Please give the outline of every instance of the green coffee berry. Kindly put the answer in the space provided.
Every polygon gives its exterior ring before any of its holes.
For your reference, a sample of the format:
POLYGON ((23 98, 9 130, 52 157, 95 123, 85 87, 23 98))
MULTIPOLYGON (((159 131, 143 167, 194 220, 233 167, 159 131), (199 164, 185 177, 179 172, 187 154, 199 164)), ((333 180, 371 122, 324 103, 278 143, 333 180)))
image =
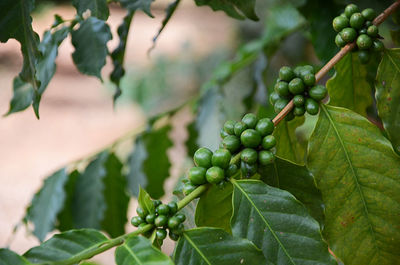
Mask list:
POLYGON ((207 183, 205 175, 206 173, 206 168, 200 167, 193 167, 189 170, 188 177, 190 181, 193 185, 201 185, 207 183))
POLYGON ((251 129, 255 128, 256 124, 257 124, 258 120, 255 114, 251 113, 247 113, 249 114, 244 115, 243 119, 242 117, 242 122, 247 125, 248 128, 253 128, 251 129))
POLYGON ((178 222, 182 223, 186 220, 186 216, 184 214, 180 213, 178 214, 175 215, 175 217, 180 221, 178 222))
POLYGON ((147 211, 140 207, 137 207, 136 212, 142 219, 144 219, 148 213, 147 211))
POLYGON ((309 87, 313 86, 315 84, 316 80, 315 75, 311 73, 304 75, 303 80, 304 84, 309 87))
POLYGON ((168 206, 169 205, 162 204, 158 206, 155 211, 157 213, 160 215, 168 215, 170 210, 168 206))
POLYGON ((228 168, 225 173, 226 173, 227 177, 231 177, 235 175, 238 171, 238 169, 237 165, 233 164, 230 164, 228 168))
POLYGON ((313 66, 311 65, 303 65, 302 68, 301 74, 305 74, 310 73, 315 74, 315 71, 313 66))
POLYGON ((317 101, 319 101, 325 98, 327 94, 327 90, 325 86, 319 85, 317 85, 313 87, 309 90, 309 96, 313 99, 317 101))
POLYGON ((264 118, 259 120, 256 126, 256 130, 260 133, 261 136, 265 136, 271 134, 274 130, 274 123, 270 120, 272 119, 266 118, 264 118))
POLYGON ((339 16, 334 18, 332 24, 335 31, 339 32, 343 29, 349 26, 349 21, 347 17, 343 16, 339 16))
POLYGON ((271 93, 269 97, 269 98, 271 105, 274 105, 277 100, 281 98, 280 97, 278 93, 274 91, 274 92, 271 93))
POLYGON ((212 153, 209 149, 202 147, 197 150, 194 155, 194 160, 195 164, 199 167, 209 168, 211 165, 211 161, 212 153))
POLYGON ((291 93, 295 95, 303 93, 305 88, 303 80, 299 78, 294 78, 294 79, 290 81, 289 86, 289 90, 291 93))
POLYGON ((293 114, 296 116, 303 116, 305 114, 305 110, 304 106, 299 107, 295 106, 293 110, 293 114))
POLYGON ((261 144, 263 148, 263 149, 268 150, 272 148, 276 145, 276 140, 274 136, 272 135, 267 135, 269 136, 265 136, 262 140, 262 144, 261 144))
POLYGON ((223 139, 228 136, 231 134, 229 134, 223 129, 221 129, 220 132, 220 137, 223 139))
POLYGON ((235 124, 234 131, 236 136, 239 137, 241 136, 242 132, 246 130, 247 129, 247 125, 242 122, 238 122, 235 124))
POLYGON ((155 220, 156 216, 153 212, 152 214, 148 214, 145 219, 148 224, 153 224, 155 220))
POLYGON ((225 137, 222 142, 223 147, 228 150, 232 153, 235 153, 240 147, 241 143, 238 137, 233 135, 228 135, 230 136, 225 137))
POLYGON ((167 235, 167 231, 164 229, 157 229, 156 234, 156 238, 160 240, 164 240, 165 239, 167 235))
POLYGON ((279 75, 280 80, 284 81, 289 82, 295 77, 295 75, 293 71, 290 67, 286 66, 284 66, 280 68, 279 75))
POLYGON ((377 26, 373 25, 372 25, 368 27, 367 32, 368 36, 372 37, 373 38, 374 38, 378 37, 379 33, 379 30, 377 26))
POLYGON ((365 24, 366 27, 368 27, 372 25, 373 25, 372 21, 366 21, 365 24))
POLYGON ((242 175, 246 178, 248 178, 252 176, 257 173, 258 165, 257 163, 253 164, 250 165, 243 161, 241 161, 241 169, 242 175))
POLYGON ((367 64, 369 62, 370 58, 370 52, 365 50, 363 50, 358 52, 358 57, 361 63, 363 64, 367 64))
POLYGON ((365 20, 361 13, 354 13, 350 18, 349 23, 350 21, 350 26, 355 29, 361 29, 363 27, 365 20))
POLYGON ((157 227, 163 227, 163 226, 167 225, 168 221, 168 217, 164 215, 159 215, 155 218, 154 225, 157 227))
POLYGON ((185 183, 182 189, 183 194, 186 196, 190 194, 192 192, 198 187, 196 186, 189 182, 190 183, 185 183))
POLYGON ((293 99, 293 102, 296 107, 300 107, 304 106, 305 100, 304 96, 302 95, 295 95, 293 99))
POLYGON ((290 94, 289 95, 289 90, 288 83, 283 81, 279 81, 275 86, 275 90, 280 96, 285 97, 289 96, 290 94))
POLYGON ((179 235, 176 234, 171 231, 169 231, 169 236, 171 240, 176 241, 179 239, 179 235))
POLYGON ((242 144, 246 147, 250 148, 254 148, 258 146, 260 144, 261 140, 261 134, 257 131, 253 129, 247 129, 241 134, 240 139, 242 144))
POLYGON ((184 226, 181 222, 175 229, 172 229, 173 233, 178 235, 182 235, 184 231, 184 226))
POLYGON ((367 29, 365 28, 363 28, 358 31, 359 35, 363 34, 367 34, 367 29))
POLYGON ((286 99, 282 99, 282 98, 278 100, 277 100, 274 105, 274 109, 275 113, 277 113, 281 112, 288 103, 289 101, 286 99))
POLYGON ((242 150, 241 155, 241 160, 247 163, 248 164, 253 164, 257 162, 257 156, 258 158, 257 151, 251 148, 246 148, 242 150))
POLYGON ((147 224, 148 223, 143 223, 139 224, 138 228, 140 229, 141 228, 145 227, 147 224))
POLYGON ((132 225, 136 227, 138 227, 140 224, 144 222, 144 220, 139 216, 134 216, 133 218, 132 216, 131 223, 132 225))
POLYGON ((285 118, 286 121, 290 121, 294 119, 295 118, 295 114, 294 116, 293 111, 292 111, 288 113, 285 118))
POLYGON ((161 204, 162 204, 161 200, 153 200, 153 204, 155 208, 157 207, 161 204))
POLYGON ((371 8, 366 8, 368 9, 364 9, 361 13, 365 20, 371 21, 375 19, 376 15, 376 12, 371 8))
POLYGON ((181 223, 178 218, 174 217, 170 217, 172 218, 169 218, 168 223, 168 228, 173 229, 177 228, 180 223, 181 223))
POLYGON ((219 167, 223 169, 226 169, 229 165, 231 158, 231 154, 228 150, 224 149, 217 149, 219 150, 215 151, 212 157, 212 165, 215 166, 219 167))
POLYGON ((170 211, 169 211, 171 215, 174 215, 178 210, 178 206, 176 202, 171 202, 167 204, 169 208, 170 211))
POLYGON ((234 126, 236 122, 232 120, 229 120, 225 122, 223 127, 224 131, 231 135, 235 134, 234 133, 234 126))
POLYGON ((359 10, 358 7, 354 4, 350 4, 345 7, 344 13, 348 19, 349 18, 355 13, 360 11, 359 10))
POLYGON ((220 183, 224 178, 224 171, 220 167, 214 166, 210 168, 209 168, 206 173, 206 178, 209 183, 216 184, 220 183))
POLYGON ((274 162, 275 157, 273 153, 272 152, 263 150, 259 152, 259 162, 260 164, 265 166, 274 162))
POLYGON ((316 115, 317 114, 319 110, 319 106, 318 102, 311 98, 307 98, 305 104, 305 108, 308 113, 312 115, 316 115))
POLYGON ((373 43, 372 48, 373 46, 373 51, 378 52, 383 51, 384 49, 384 45, 382 41, 378 40, 374 40, 373 43))
POLYGON ((364 34, 358 36, 357 41, 356 40, 357 45, 360 50, 365 50, 369 49, 372 45, 372 40, 368 35, 364 34))
POLYGON ((356 38, 357 37, 357 33, 355 29, 351 28, 345 28, 339 33, 342 39, 347 43, 353 42, 356 38))

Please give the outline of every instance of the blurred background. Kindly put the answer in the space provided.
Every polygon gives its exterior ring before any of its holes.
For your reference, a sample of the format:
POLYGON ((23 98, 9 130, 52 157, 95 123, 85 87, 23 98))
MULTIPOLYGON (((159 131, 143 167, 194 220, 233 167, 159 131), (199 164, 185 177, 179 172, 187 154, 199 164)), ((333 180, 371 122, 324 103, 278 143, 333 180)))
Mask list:
MULTIPOLYGON (((261 21, 238 21, 221 12, 214 12, 208 7, 196 7, 193 1, 183 1, 159 38, 155 48, 148 53, 153 44, 152 40, 160 27, 168 1, 158 0, 152 6, 153 19, 141 12, 136 13, 130 29, 125 64, 127 72, 122 81, 123 94, 114 108, 112 98, 114 87, 107 79, 113 67, 109 57, 102 71, 103 84, 98 79, 80 74, 73 63, 71 55, 74 50, 69 38, 61 44, 57 61, 57 70, 42 99, 41 106, 41 119, 37 120, 32 109, 0 118, 0 247, 9 247, 20 254, 40 242, 28 233, 22 224, 14 235, 12 230, 21 220, 35 192, 41 187, 43 179, 62 166, 99 151, 123 135, 142 128, 148 117, 177 106, 197 95, 205 83, 212 78, 213 73, 223 62, 234 59, 238 48, 243 44, 260 37, 268 26, 266 22, 268 5, 289 3, 299 7, 306 1, 257 1, 256 11, 261 21)), ((270 112, 267 101, 267 88, 271 88, 277 76, 277 71, 282 65, 313 64, 317 67, 338 50, 333 43, 334 32, 327 32, 328 47, 320 43, 320 52, 314 50, 310 33, 306 25, 285 38, 279 46, 265 51, 263 56, 258 56, 251 67, 243 68, 224 84, 225 96, 234 98, 241 94, 249 94, 266 107, 265 111, 270 112)), ((22 68, 22 59, 19 42, 10 39, 6 44, 0 44, 0 115, 7 112, 12 94, 12 81, 22 68)), ((183 171, 188 159, 184 143, 187 138, 186 126, 192 119, 192 112, 188 108, 177 115, 171 137, 175 143, 168 153, 173 166, 169 172, 175 177, 166 183, 168 194, 183 171)), ((38 1, 33 17, 33 28, 41 37, 53 22, 55 13, 66 19, 74 17, 76 11, 68 1, 38 1)), ((116 5, 111 5, 108 22, 115 38, 109 42, 109 49, 113 50, 117 45, 116 30, 127 12, 116 5)), ((319 1, 309 1, 304 10, 322 16, 335 16, 337 12, 329 11, 331 2, 340 7, 349 1, 327 1, 326 6, 321 8, 319 1)), ((226 110, 227 118, 238 118, 249 108, 245 104, 226 110)), ((107 254, 97 259, 101 264, 112 264, 113 256, 107 254)), ((376 9, 380 12, 390 1, 382 1, 376 9)), ((129 217, 133 215, 136 202, 132 199, 129 217)), ((389 34, 390 23, 382 31, 384 36, 389 34)))

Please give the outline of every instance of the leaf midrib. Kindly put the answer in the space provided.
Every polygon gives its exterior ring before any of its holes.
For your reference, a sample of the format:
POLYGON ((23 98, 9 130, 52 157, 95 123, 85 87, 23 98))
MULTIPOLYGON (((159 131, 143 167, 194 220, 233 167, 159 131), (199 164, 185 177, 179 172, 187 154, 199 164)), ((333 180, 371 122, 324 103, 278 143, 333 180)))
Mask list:
POLYGON ((131 249, 125 244, 123 244, 122 247, 123 247, 127 250, 130 255, 131 253, 131 255, 138 263, 139 264, 143 265, 143 263, 139 260, 131 249))
POLYGON ((259 215, 261 219, 262 219, 269 230, 284 252, 285 254, 289 259, 291 263, 295 265, 295 264, 293 260, 284 246, 277 235, 268 222, 256 206, 254 202, 240 186, 237 182, 233 180, 232 182, 242 193, 248 200, 249 202, 253 207, 259 215))
POLYGON ((207 264, 212 265, 209 260, 208 260, 204 254, 196 245, 190 238, 186 233, 183 233, 183 234, 185 238, 189 243, 197 252, 203 259, 207 264))
POLYGON ((366 218, 368 222, 369 229, 370 229, 374 244, 374 248, 378 250, 377 246, 376 237, 372 226, 371 221, 368 217, 369 217, 369 213, 361 186, 358 179, 358 175, 357 175, 350 158, 347 150, 342 139, 340 134, 333 121, 332 117, 331 117, 329 112, 326 108, 324 104, 320 104, 322 110, 323 110, 336 134, 346 158, 347 161, 351 169, 352 174, 358 191, 360 195, 364 210, 364 215, 366 218))

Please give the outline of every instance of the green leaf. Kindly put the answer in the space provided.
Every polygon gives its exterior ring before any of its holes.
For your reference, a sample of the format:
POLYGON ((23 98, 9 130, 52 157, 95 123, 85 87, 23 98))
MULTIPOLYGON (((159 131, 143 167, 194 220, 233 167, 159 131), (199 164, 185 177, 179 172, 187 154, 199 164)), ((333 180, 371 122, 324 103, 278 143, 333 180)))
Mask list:
POLYGON ((112 39, 112 37, 109 26, 102 20, 90 16, 89 18, 81 22, 79 28, 76 30, 72 31, 72 43, 75 48, 75 50, 72 55, 75 64, 81 73, 98 77, 101 81, 101 70, 106 62, 106 57, 108 53, 107 42, 112 39), (93 56, 94 53, 97 56, 93 56))
POLYGON ((400 80, 399 76, 400 72, 400 49, 389 49, 385 51, 382 61, 379 66, 376 81, 376 94, 377 106, 379 115, 382 120, 385 129, 391 141, 396 152, 400 153, 400 111, 400 80))
POLYGON ((107 20, 109 16, 109 11, 107 3, 107 0, 73 0, 72 4, 73 4, 77 11, 78 15, 82 16, 82 15, 85 11, 90 10, 91 12, 91 16, 96 17, 99 19, 103 20, 107 20))
POLYGON ((296 134, 296 129, 304 123, 305 119, 304 117, 296 117, 293 121, 288 121, 284 120, 277 125, 273 133, 275 137, 277 142, 276 147, 276 155, 283 158, 298 164, 303 165, 305 164, 306 148, 305 144, 302 144, 299 140, 296 134))
POLYGON ((245 239, 233 237, 223 230, 215 228, 196 228, 184 232, 176 246, 173 259, 176 265, 185 265, 210 264, 221 265, 262 264, 266 264, 265 258, 260 250, 255 247, 253 243, 245 239))
POLYGON ((186 127, 187 133, 188 133, 188 137, 185 143, 185 145, 187 149, 187 153, 189 157, 193 157, 194 155, 194 154, 199 147, 197 143, 198 133, 196 129, 196 123, 194 119, 193 121, 189 123, 186 127))
POLYGON ((63 232, 74 228, 73 211, 73 203, 76 184, 78 178, 80 174, 79 171, 75 170, 69 174, 68 179, 65 185, 64 186, 64 192, 66 196, 62 210, 58 215, 57 218, 57 229, 63 232))
POLYGON ((371 106, 373 102, 371 94, 373 82, 369 82, 368 78, 368 70, 367 66, 359 61, 357 53, 349 53, 335 65, 335 75, 326 83, 330 98, 330 105, 348 108, 366 117, 367 115, 367 107, 371 106))
POLYGON ((104 216, 102 223, 102 229, 108 233, 112 237, 116 237, 125 233, 125 225, 127 221, 127 213, 129 201, 129 197, 127 193, 127 189, 126 178, 122 173, 122 169, 123 165, 116 155, 112 152, 105 163, 106 175, 103 180, 105 189, 104 190, 105 202, 107 207, 104 216))
POLYGON ((140 187, 139 186, 139 191, 138 202, 139 206, 144 210, 149 213, 154 213, 155 211, 155 210, 154 204, 150 196, 145 190, 140 187))
POLYGON ((78 176, 78 177, 75 189, 73 204, 73 210, 74 228, 91 228, 100 229, 102 220, 103 220, 106 209, 106 204, 104 192, 105 188, 103 180, 107 173, 104 165, 108 157, 108 152, 102 152, 86 167, 85 172, 78 176))
POLYGON ((172 265, 174 264, 169 257, 153 246, 150 241, 146 238, 142 236, 136 236, 130 238, 122 245, 117 248, 115 254, 116 265, 172 265))
POLYGON ((258 21, 258 17, 255 13, 255 5, 256 1, 254 0, 243 1, 233 0, 227 0, 223 1, 217 0, 195 0, 196 6, 202 6, 207 5, 211 7, 215 11, 224 11, 228 15, 234 18, 239 19, 244 19, 244 16, 255 21, 258 21))
POLYGON ((397 264, 400 258, 400 233, 398 227, 400 220, 400 173, 399 169, 400 159, 393 151, 389 141, 383 137, 379 129, 369 122, 366 118, 346 109, 322 105, 318 122, 310 140, 307 166, 315 176, 317 187, 321 190, 325 207, 326 221, 324 231, 325 236, 332 250, 346 265, 357 264, 397 264))
MULTIPOLYGON (((38 51, 39 37, 32 29, 32 19, 30 15, 34 7, 34 0, 4 0, 0 2, 0 23, 2 30, 0 32, 0 42, 7 42, 10 37, 20 41, 23 58, 23 67, 19 77, 21 81, 28 83, 33 87, 33 91, 37 91, 38 87, 40 84, 36 77, 36 66, 38 61, 41 56, 39 49, 38 51)), ((15 112, 19 110, 12 110, 11 107, 9 113, 15 112)), ((14 92, 16 89, 14 85, 14 92)))
POLYGON ((41 241, 43 241, 45 237, 49 232, 53 230, 57 215, 62 208, 65 200, 65 196, 64 187, 68 179, 68 175, 64 168, 53 174, 45 180, 43 185, 41 189, 35 194, 30 206, 27 211, 26 218, 31 221, 34 225, 34 229, 33 234, 41 241))
POLYGON ((14 78, 13 83, 13 97, 10 103, 9 111, 5 114, 7 115, 24 110, 29 107, 32 103, 35 96, 35 91, 31 84, 23 81, 20 76, 18 76, 14 78))
POLYGON ((293 163, 278 157, 276 157, 274 162, 272 165, 262 168, 261 179, 263 181, 267 184, 287 191, 294 195, 298 200, 306 206, 311 216, 321 224, 324 222, 323 204, 322 199, 321 192, 316 188, 313 176, 307 168, 293 163))
POLYGON ((267 260, 273 264, 335 264, 334 259, 329 254, 327 246, 321 237, 319 224, 308 214, 307 210, 294 196, 287 192, 267 185, 260 181, 254 180, 245 180, 233 181, 234 188, 233 197, 233 216, 231 222, 233 235, 240 237, 247 238, 252 241, 261 248, 267 260))
POLYGON ((197 226, 204 226, 221 228, 227 232, 231 233, 230 221, 232 214, 232 197, 233 187, 231 183, 226 183, 223 188, 216 185, 212 185, 206 192, 202 194, 196 207, 195 220, 197 226))
MULTIPOLYGON (((106 236, 97 230, 89 229, 82 229, 78 230, 71 230, 54 236, 40 245, 29 250, 23 256, 33 263, 41 263, 54 262, 63 260, 72 259, 77 256, 82 256, 88 252, 101 246, 109 240, 106 236)), ((71 264, 79 262, 75 260, 75 262, 68 263, 64 262, 63 264, 71 264)))
POLYGON ((139 185, 145 188, 152 198, 157 199, 164 195, 164 187, 163 189, 164 181, 169 177, 169 169, 171 165, 166 151, 173 145, 168 135, 171 129, 171 125, 168 124, 160 128, 150 128, 137 138, 135 149, 130 158, 130 171, 128 175, 129 188, 133 195, 137 194, 139 185))
POLYGON ((134 12, 129 11, 127 15, 124 17, 123 21, 119 26, 117 31, 119 38, 119 43, 117 47, 113 51, 111 54, 112 59, 114 68, 110 75, 110 79, 116 86, 116 91, 114 94, 114 103, 119 96, 120 96, 122 92, 120 87, 120 83, 121 79, 125 74, 125 70, 123 66, 125 56, 127 41, 129 31, 134 12))
POLYGON ((27 265, 32 264, 25 259, 25 258, 20 256, 14 252, 8 249, 3 249, 0 249, 0 265, 27 265))
POLYGON ((153 18, 150 8, 151 5, 154 0, 115 0, 119 2, 120 2, 122 6, 132 12, 136 11, 137 10, 141 10, 147 14, 149 16, 153 18))

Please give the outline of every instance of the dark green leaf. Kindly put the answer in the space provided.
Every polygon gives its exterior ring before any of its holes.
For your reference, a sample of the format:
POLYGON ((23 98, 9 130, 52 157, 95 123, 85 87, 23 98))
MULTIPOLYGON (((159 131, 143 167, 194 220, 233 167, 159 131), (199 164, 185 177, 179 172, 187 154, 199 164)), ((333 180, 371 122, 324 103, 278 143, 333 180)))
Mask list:
POLYGON ((312 175, 305 166, 301 166, 280 158, 276 157, 273 164, 262 169, 263 172, 261 173, 262 179, 265 183, 271 186, 286 190, 292 194, 301 202, 306 206, 312 217, 322 224, 324 220, 323 205, 322 199, 320 191, 316 188, 313 176, 312 175))
POLYGON ((25 259, 25 258, 20 256, 14 252, 8 249, 3 249, 0 249, 0 265, 27 265, 32 264, 25 259))
POLYGON ((90 16, 89 18, 81 22, 79 28, 76 30, 72 31, 72 43, 75 48, 73 55, 72 53, 73 60, 79 71, 85 74, 95 76, 102 80, 100 71, 106 62, 106 57, 108 53, 107 43, 112 37, 109 26, 102 20, 90 16))
POLYGON ((324 265, 331 264, 335 264, 334 259, 329 254, 327 246, 321 237, 319 224, 308 214, 307 210, 294 196, 287 192, 267 185, 260 181, 252 180, 241 180, 239 181, 233 181, 234 188, 233 197, 233 216, 231 222, 233 235, 240 237, 247 238, 252 241, 261 248, 267 260, 273 264, 319 264, 324 265))
POLYGON ((112 59, 114 68, 110 75, 110 79, 116 86, 116 91, 114 94, 114 102, 120 96, 122 92, 120 87, 120 83, 121 79, 125 74, 125 70, 123 66, 125 55, 128 35, 130 27, 134 12, 129 11, 127 15, 124 18, 122 24, 118 28, 119 44, 111 54, 112 59))
MULTIPOLYGON (((72 259, 76 256, 85 254, 87 252, 97 248, 109 240, 107 237, 99 231, 91 229, 81 229, 79 230, 71 230, 54 236, 40 245, 29 250, 24 255, 25 258, 34 263, 54 262, 63 260, 72 259)), ((62 263, 65 264, 72 264, 77 262, 71 263, 62 263)))
POLYGON ((142 236, 136 236, 130 238, 122 245, 117 248, 115 254, 116 265, 173 265, 173 263, 169 257, 156 248, 152 246, 151 242, 146 238, 142 236))
POLYGON ((237 265, 246 264, 251 265, 260 264, 266 264, 266 261, 260 250, 255 247, 253 243, 245 239, 233 237, 223 230, 214 228, 197 228, 195 229, 187 230, 180 239, 175 249, 174 256, 174 262, 178 265, 191 265, 210 264, 221 265, 237 265))
POLYGON ((57 215, 63 207, 66 195, 65 196, 64 186, 68 179, 68 175, 65 169, 63 168, 52 175, 45 180, 43 185, 41 189, 35 195, 31 203, 31 206, 28 208, 26 218, 34 224, 34 229, 33 234, 41 241, 43 241, 48 232, 53 230, 57 215))
POLYGON ((85 11, 90 10, 91 12, 91 16, 97 17, 98 18, 102 20, 107 20, 107 19, 109 15, 109 11, 107 3, 107 0, 73 0, 73 4, 77 11, 78 15, 82 16, 82 15, 85 11))
POLYGON ((255 13, 255 5, 256 1, 254 0, 243 1, 237 0, 227 0, 223 1, 217 0, 195 0, 196 5, 201 6, 207 5, 211 7, 215 11, 224 11, 228 15, 234 18, 239 19, 244 19, 244 16, 250 19, 257 21, 259 19, 255 13))
POLYGON ((276 150, 276 155, 293 162, 302 165, 306 164, 305 163, 306 149, 306 145, 301 143, 298 138, 296 134, 296 129, 304 123, 304 117, 296 117, 293 121, 288 121, 284 120, 277 125, 273 133, 277 141, 276 150))
POLYGON ((204 226, 221 228, 227 232, 231 233, 230 221, 232 214, 232 197, 233 187, 231 183, 226 183, 223 188, 216 185, 212 185, 200 198, 196 208, 195 220, 197 226, 204 226))
POLYGON ((129 197, 127 193, 127 189, 126 178, 122 173, 122 169, 123 165, 116 155, 112 152, 105 163, 106 175, 103 180, 105 189, 104 188, 105 202, 107 206, 102 223, 102 230, 106 231, 111 237, 116 237, 123 234, 125 231, 124 227, 127 221, 127 212, 129 200, 129 197))
POLYGON ((400 49, 390 49, 385 51, 383 58, 379 66, 376 82, 376 96, 378 112, 380 117, 396 152, 400 153, 400 101, 400 49))
POLYGON ((195 126, 196 126, 195 120, 191 122, 186 126, 186 128, 188 133, 188 137, 185 143, 187 149, 187 153, 189 157, 193 157, 194 154, 199 147, 197 144, 198 133, 195 126))
POLYGON ((20 76, 17 76, 13 81, 13 97, 10 103, 9 111, 8 111, 6 115, 8 115, 12 113, 24 110, 29 107, 32 103, 35 96, 35 91, 31 84, 23 81, 22 80, 20 76))
POLYGON ((133 12, 137 10, 141 10, 147 14, 148 16, 153 17, 153 16, 151 13, 150 7, 152 3, 155 0, 115 0, 119 2, 120 2, 123 7, 127 9, 131 12, 133 12))
POLYGON ((104 192, 105 188, 103 180, 106 175, 105 163, 108 158, 108 152, 103 152, 98 155, 86 168, 84 172, 80 175, 78 177, 75 190, 73 202, 73 210, 74 228, 91 228, 100 229, 102 220, 103 220, 106 209, 106 204, 104 192))
POLYGON ((364 117, 346 109, 322 105, 318 122, 310 140, 307 166, 315 176, 317 186, 321 191, 325 207, 325 221, 324 234, 332 250, 346 265, 359 264, 397 264, 400 259, 400 235, 398 227, 400 220, 400 173, 399 169, 400 158, 394 153, 389 141, 383 137, 380 131, 364 117))
POLYGON ((68 179, 65 185, 64 186, 64 192, 66 196, 62 210, 58 215, 57 218, 58 221, 57 228, 58 229, 63 232, 64 231, 69 230, 74 228, 73 213, 73 203, 75 191, 76 183, 78 178, 80 174, 79 171, 75 170, 69 174, 68 179))
POLYGON ((335 75, 326 83, 330 98, 330 105, 348 108, 366 117, 367 115, 367 107, 371 106, 373 102, 371 94, 372 90, 373 81, 371 82, 367 79, 368 75, 368 70, 367 66, 359 61, 357 53, 349 53, 335 65, 335 75))
POLYGON ((139 191, 138 202, 139 206, 144 210, 149 213, 154 213, 155 211, 155 210, 154 204, 150 196, 145 190, 140 187, 139 186, 139 191))
POLYGON ((139 187, 146 187, 147 183, 148 183, 147 178, 142 168, 143 161, 147 158, 148 154, 147 155, 145 144, 141 135, 136 139, 134 149, 129 158, 129 172, 127 176, 128 186, 130 191, 133 196, 138 197, 139 195, 139 187))

